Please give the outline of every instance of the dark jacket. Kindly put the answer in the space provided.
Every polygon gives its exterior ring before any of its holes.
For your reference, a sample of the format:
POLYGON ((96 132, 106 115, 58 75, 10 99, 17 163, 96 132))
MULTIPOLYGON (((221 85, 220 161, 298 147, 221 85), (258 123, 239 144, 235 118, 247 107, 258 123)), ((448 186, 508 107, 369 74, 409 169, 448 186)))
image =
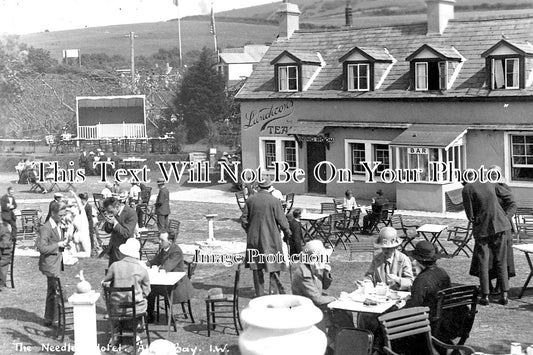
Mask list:
MULTIPOLYGON (((276 256, 278 253, 282 254, 282 242, 279 231, 280 227, 284 233, 290 239, 291 233, 287 219, 282 208, 281 202, 264 189, 261 189, 258 193, 248 198, 241 216, 241 224, 247 234, 247 250, 256 250, 261 254, 276 256)), ((249 260, 250 255, 247 251, 245 260, 247 267, 254 269, 266 269, 267 272, 276 272, 282 269, 281 263, 259 263, 254 258, 249 260)))
POLYGON ((170 213, 169 196, 169 190, 165 187, 164 187, 159 190, 155 205, 156 209, 155 210, 156 214, 161 215, 169 215, 170 213))
POLYGON ((2 219, 4 222, 8 222, 15 221, 16 217, 13 210, 17 208, 17 206, 16 201, 14 197, 12 197, 13 205, 13 207, 8 207, 9 201, 9 196, 6 194, 0 198, 1 214, 2 219))
POLYGON ((88 221, 90 235, 94 234, 93 233, 93 213, 92 206, 87 202, 84 208, 85 210, 88 221))
POLYGON ((509 191, 502 188, 495 184, 489 183, 481 183, 477 181, 473 183, 467 183, 462 190, 463 204, 467 217, 473 224, 473 234, 474 238, 484 238, 502 232, 511 230, 511 226, 509 219, 498 200, 500 198, 503 204, 511 203, 512 197, 509 191))
POLYGON ((58 243, 62 238, 56 228, 52 228, 51 222, 50 220, 40 227, 38 235, 35 244, 36 247, 40 253, 39 264, 39 269, 44 275, 54 277, 59 277, 62 269, 62 253, 60 250, 58 243))
POLYGON ((376 214, 380 214, 385 204, 389 203, 389 201, 388 199, 383 197, 384 196, 378 196, 375 200, 371 207, 372 207, 372 213, 376 214))
MULTIPOLYGON (((187 272, 187 268, 185 267, 183 253, 178 244, 171 244, 168 251, 160 250, 158 254, 146 264, 149 266, 156 265, 168 272, 187 272)), ((193 286, 188 276, 186 276, 180 280, 174 293, 173 304, 189 301, 193 296, 193 286)))
POLYGON ((110 242, 106 253, 109 255, 110 264, 120 259, 122 255, 119 251, 119 246, 126 242, 127 239, 133 237, 135 228, 137 224, 137 214, 133 209, 125 205, 119 216, 115 217, 118 223, 115 226, 107 221, 104 225, 104 229, 106 233, 111 233, 110 242))
POLYGON ((287 238, 290 249, 290 255, 299 254, 302 250, 303 239, 302 234, 302 227, 301 223, 297 220, 290 214, 288 213, 287 218, 292 235, 291 237, 287 238))
POLYGON ((8 229, 8 227, 1 223, 0 224, 0 249, 11 249, 13 245, 13 241, 12 238, 11 233, 8 229))

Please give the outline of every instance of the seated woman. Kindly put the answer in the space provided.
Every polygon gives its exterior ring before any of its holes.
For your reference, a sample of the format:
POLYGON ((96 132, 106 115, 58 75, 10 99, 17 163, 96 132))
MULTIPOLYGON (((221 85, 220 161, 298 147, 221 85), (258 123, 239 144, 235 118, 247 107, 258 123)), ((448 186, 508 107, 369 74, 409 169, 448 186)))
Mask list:
MULTIPOLYGON (((150 283, 147 269, 139 262, 140 254, 140 244, 138 240, 130 237, 124 244, 120 245, 119 250, 124 256, 124 258, 111 264, 107 273, 102 282, 102 286, 109 287, 130 287, 133 285, 135 289, 135 293, 136 307, 135 305, 136 314, 146 313, 147 305, 146 297, 150 294, 150 283)), ((131 301, 131 292, 117 292, 111 294, 110 305, 113 309, 107 312, 118 314, 131 315, 132 310, 118 307, 119 303, 131 301)), ((114 334, 120 334, 120 329, 128 328, 137 326, 137 324, 129 324, 122 322, 116 323, 117 332, 114 334)), ((111 344, 116 345, 118 339, 111 339, 111 344)))
POLYGON ((358 206, 354 196, 353 197, 353 193, 349 188, 347 191, 346 189, 345 196, 343 202, 343 209, 346 210, 352 210, 358 208, 358 206))

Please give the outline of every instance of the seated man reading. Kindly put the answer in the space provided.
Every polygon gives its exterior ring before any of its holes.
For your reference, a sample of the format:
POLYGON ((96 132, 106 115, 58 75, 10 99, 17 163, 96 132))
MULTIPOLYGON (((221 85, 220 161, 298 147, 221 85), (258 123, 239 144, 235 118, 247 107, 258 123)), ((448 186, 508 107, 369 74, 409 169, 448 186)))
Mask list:
POLYGON ((292 274, 292 294, 309 298, 315 305, 323 311, 324 317, 317 327, 327 333, 329 347, 329 351, 331 351, 337 330, 343 327, 354 327, 353 320, 351 313, 340 310, 331 310, 326 306, 337 299, 332 296, 324 295, 323 291, 329 287, 332 281, 330 265, 320 260, 321 255, 323 260, 326 255, 326 250, 322 242, 318 240, 312 240, 305 245, 304 252, 308 256, 312 255, 319 256, 319 261, 314 263, 307 263, 303 262, 291 264, 292 274))
MULTIPOLYGON (((120 245, 119 250, 124 256, 121 260, 117 261, 110 265, 108 272, 101 284, 106 287, 135 287, 136 314, 146 312, 147 305, 146 298, 150 293, 150 283, 147 269, 139 262, 140 252, 140 244, 138 240, 130 237, 125 244, 120 245)), ((111 298, 110 302, 113 309, 107 311, 114 313, 122 313, 125 315, 131 315, 131 310, 121 308, 118 305, 123 302, 131 301, 131 292, 117 292, 111 294, 111 298)), ((116 333, 118 335, 121 329, 134 327, 138 324, 125 324, 121 322, 116 325, 118 329, 116 333)), ((114 346, 117 340, 112 338, 111 342, 114 346)))
MULTIPOLYGON (((186 272, 187 270, 184 263, 183 253, 179 245, 169 240, 169 234, 165 231, 164 233, 160 233, 159 238, 160 249, 157 255, 151 260, 147 262, 146 266, 159 266, 160 269, 163 269, 167 272, 186 272)), ((188 301, 192 298, 193 292, 192 284, 187 275, 179 281, 176 289, 174 290, 172 304, 177 304, 188 301)), ((153 323, 155 319, 154 317, 155 299, 157 295, 163 295, 164 290, 160 289, 153 289, 153 290, 148 297, 148 322, 153 323)))

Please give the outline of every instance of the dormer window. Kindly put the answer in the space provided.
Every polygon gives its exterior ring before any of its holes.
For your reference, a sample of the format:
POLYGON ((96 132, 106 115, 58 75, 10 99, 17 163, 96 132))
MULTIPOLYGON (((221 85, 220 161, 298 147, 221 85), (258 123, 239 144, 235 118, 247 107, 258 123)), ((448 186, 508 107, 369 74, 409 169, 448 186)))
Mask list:
POLYGON ((280 92, 285 92, 298 91, 298 66, 286 65, 288 66, 278 66, 278 87, 280 92))
POLYGON ((362 63, 360 64, 347 64, 348 80, 348 91, 368 91, 370 86, 370 63, 362 63))
POLYGON ((362 92, 374 90, 379 88, 392 66, 396 61, 385 48, 373 47, 354 47, 338 60, 343 64, 344 80, 344 90, 356 92, 362 91, 362 92))
POLYGON ((519 89, 519 58, 502 58, 500 59, 492 59, 492 89, 519 89))
POLYGON ((489 75, 488 81, 492 90, 520 89, 531 85, 531 81, 526 76, 526 69, 533 61, 533 45, 526 41, 522 42, 514 41, 503 39, 480 55, 486 59, 487 74, 489 75))
POLYGON ((312 83, 319 71, 325 64, 322 58, 318 52, 309 52, 289 51, 285 50, 269 63, 274 66, 274 72, 277 92, 291 92, 306 91, 312 83))
POLYGON ((446 90, 451 87, 460 69, 461 65, 465 60, 455 48, 451 47, 430 46, 426 44, 405 59, 411 62, 411 69, 415 91, 442 90, 446 90))

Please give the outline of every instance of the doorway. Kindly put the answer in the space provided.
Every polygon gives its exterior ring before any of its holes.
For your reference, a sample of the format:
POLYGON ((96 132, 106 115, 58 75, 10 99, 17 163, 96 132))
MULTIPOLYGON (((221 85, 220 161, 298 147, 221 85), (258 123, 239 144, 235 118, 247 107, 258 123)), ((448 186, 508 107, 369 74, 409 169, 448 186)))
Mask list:
MULTIPOLYGON (((326 184, 319 182, 316 178, 313 172, 316 165, 321 162, 326 160, 326 148, 324 143, 314 142, 307 142, 307 170, 308 192, 313 193, 326 194, 326 184)), ((326 176, 326 166, 323 165, 318 172, 318 174, 321 179, 325 180, 326 176)))

